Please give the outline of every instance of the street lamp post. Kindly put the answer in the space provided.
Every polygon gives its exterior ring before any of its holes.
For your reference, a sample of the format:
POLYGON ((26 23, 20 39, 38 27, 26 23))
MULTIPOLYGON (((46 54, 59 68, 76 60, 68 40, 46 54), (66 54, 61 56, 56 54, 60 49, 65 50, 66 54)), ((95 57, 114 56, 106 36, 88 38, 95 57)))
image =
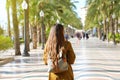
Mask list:
POLYGON ((44 49, 45 36, 44 33, 44 25, 43 21, 44 17, 44 12, 41 10, 39 14, 42 19, 41 28, 42 26, 41 31, 41 37, 42 45, 42 49, 44 49))
POLYGON ((24 0, 22 4, 22 8, 24 9, 24 49, 23 56, 30 56, 27 49, 27 42, 26 37, 27 39, 26 28, 26 11, 28 6, 25 0, 24 0))

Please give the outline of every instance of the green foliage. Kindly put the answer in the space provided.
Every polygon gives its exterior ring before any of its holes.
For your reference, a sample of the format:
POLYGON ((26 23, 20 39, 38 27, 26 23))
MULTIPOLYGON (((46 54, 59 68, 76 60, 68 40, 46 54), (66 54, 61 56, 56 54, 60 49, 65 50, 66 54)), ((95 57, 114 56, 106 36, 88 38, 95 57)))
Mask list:
POLYGON ((46 31, 46 38, 48 38, 50 30, 50 27, 48 27, 46 31))
POLYGON ((1 35, 0 38, 0 50, 5 50, 9 48, 13 47, 13 43, 9 37, 6 37, 1 35))
POLYGON ((23 43, 24 43, 24 39, 22 39, 24 38, 20 39, 20 44, 23 43))
MULTIPOLYGON (((20 44, 24 43, 24 39, 22 38, 20 38, 20 44)), ((32 40, 33 39, 30 39, 30 43, 32 40)))
POLYGON ((118 33, 114 36, 117 37, 115 39, 117 43, 120 43, 120 33, 118 33))
POLYGON ((112 40, 113 36, 112 33, 109 33, 108 35, 108 39, 111 40, 112 40))
MULTIPOLYGON (((115 38, 116 43, 120 43, 120 33, 116 33, 118 34, 115 34, 115 38)), ((112 40, 114 38, 114 34, 113 36, 112 33, 109 33, 108 38, 110 40, 112 40)))
POLYGON ((85 28, 87 29, 91 29, 89 28, 93 27, 97 25, 95 24, 98 24, 97 27, 98 25, 98 27, 100 27, 99 24, 99 22, 103 22, 102 21, 107 19, 108 17, 110 20, 111 16, 110 18, 111 14, 115 13, 117 19, 117 17, 120 17, 119 13, 120 15, 120 8, 119 10, 120 4, 119 5, 120 1, 120 0, 86 0, 87 4, 86 5, 87 9, 87 13, 85 23, 85 28), (113 6, 113 8, 110 7, 113 6))
POLYGON ((44 15, 44 22, 45 26, 47 24, 55 24, 57 19, 59 19, 60 23, 64 23, 64 25, 68 25, 68 24, 72 25, 72 26, 80 29, 81 27, 82 29, 82 23, 80 19, 79 19, 77 15, 73 10, 74 7, 75 9, 75 5, 69 1, 67 0, 64 1, 60 0, 58 1, 54 0, 50 1, 52 0, 32 0, 34 1, 30 1, 30 20, 31 24, 39 24, 41 19, 40 18, 39 13, 42 9, 45 14, 44 15), (36 19, 35 21, 35 17, 36 15, 36 19), (52 17, 53 19, 50 18, 52 17))

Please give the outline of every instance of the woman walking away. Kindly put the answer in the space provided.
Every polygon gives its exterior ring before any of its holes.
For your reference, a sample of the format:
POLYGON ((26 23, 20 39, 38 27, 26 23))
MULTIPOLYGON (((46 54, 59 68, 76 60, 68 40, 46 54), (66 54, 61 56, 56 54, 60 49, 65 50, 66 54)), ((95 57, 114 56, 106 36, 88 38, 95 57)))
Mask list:
POLYGON ((53 59, 51 60, 55 65, 57 64, 56 60, 57 62, 56 58, 57 60, 58 55, 60 52, 61 50, 65 56, 66 54, 66 59, 68 60, 66 60, 68 64, 68 70, 67 70, 63 72, 58 73, 50 72, 49 73, 49 79, 47 80, 74 80, 73 70, 72 69, 71 64, 73 64, 75 60, 75 56, 71 43, 69 41, 65 40, 64 35, 64 29, 62 25, 61 24, 58 24, 54 25, 51 29, 48 39, 46 43, 46 46, 45 46, 43 59, 45 64, 47 65, 48 63, 48 58, 53 59), (48 56, 49 54, 49 58, 48 56))

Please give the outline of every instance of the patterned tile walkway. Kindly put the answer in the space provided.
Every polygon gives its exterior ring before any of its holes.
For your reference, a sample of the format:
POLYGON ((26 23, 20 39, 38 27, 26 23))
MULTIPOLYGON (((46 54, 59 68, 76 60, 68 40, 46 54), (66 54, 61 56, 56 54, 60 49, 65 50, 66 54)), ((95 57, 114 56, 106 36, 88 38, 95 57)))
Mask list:
MULTIPOLYGON (((111 44, 107 44, 106 42, 103 42, 99 40, 96 38, 91 38, 88 40, 82 40, 81 39, 80 44, 76 44, 76 40, 75 38, 70 40, 74 49, 76 56, 76 60, 74 65, 72 65, 74 71, 75 79, 76 80, 120 80, 120 48, 119 46, 115 46, 111 44)), ((0 80, 49 80, 47 79, 48 75, 47 70, 47 66, 44 65, 42 60, 43 52, 39 47, 38 49, 34 50, 34 49, 29 52, 30 53, 30 57, 15 56, 15 61, 12 62, 2 66, 0 66, 0 80)))

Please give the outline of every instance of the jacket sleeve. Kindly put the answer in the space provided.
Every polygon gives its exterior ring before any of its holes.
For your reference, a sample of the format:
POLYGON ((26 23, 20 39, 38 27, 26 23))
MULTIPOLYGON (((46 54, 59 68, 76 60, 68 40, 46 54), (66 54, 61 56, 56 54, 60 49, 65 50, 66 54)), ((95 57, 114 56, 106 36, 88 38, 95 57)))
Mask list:
POLYGON ((76 57, 71 44, 70 42, 67 42, 67 47, 68 45, 67 52, 67 60, 69 64, 73 64, 75 60, 76 57))
POLYGON ((44 64, 47 65, 47 50, 45 46, 43 57, 44 64))

